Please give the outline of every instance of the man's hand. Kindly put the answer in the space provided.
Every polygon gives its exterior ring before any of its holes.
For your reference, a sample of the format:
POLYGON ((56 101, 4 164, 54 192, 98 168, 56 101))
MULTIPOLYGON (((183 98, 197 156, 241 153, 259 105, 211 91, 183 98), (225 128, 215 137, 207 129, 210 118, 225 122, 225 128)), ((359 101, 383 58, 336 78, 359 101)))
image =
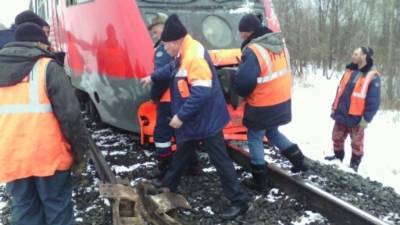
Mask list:
POLYGON ((151 76, 148 76, 143 78, 140 80, 140 82, 144 87, 146 87, 152 83, 151 76))
POLYGON ((365 129, 367 128, 369 123, 363 118, 365 117, 362 117, 360 122, 359 125, 360 128, 365 129))
POLYGON ((169 124, 172 128, 177 129, 179 129, 183 124, 183 122, 179 119, 177 115, 175 115, 172 119, 169 124))

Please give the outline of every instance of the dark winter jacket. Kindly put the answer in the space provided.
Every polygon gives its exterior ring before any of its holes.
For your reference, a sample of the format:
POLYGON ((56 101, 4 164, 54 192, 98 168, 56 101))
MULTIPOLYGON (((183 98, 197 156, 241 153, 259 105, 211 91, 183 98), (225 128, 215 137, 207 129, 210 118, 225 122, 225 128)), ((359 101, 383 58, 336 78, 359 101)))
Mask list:
POLYGON ((176 130, 176 136, 177 142, 183 142, 191 140, 200 140, 214 135, 222 130, 229 121, 229 114, 226 105, 221 86, 218 79, 216 69, 212 66, 211 59, 207 52, 201 47, 199 43, 187 35, 184 40, 183 46, 187 48, 182 51, 191 51, 196 52, 205 51, 202 56, 199 55, 193 58, 185 58, 185 54, 182 54, 182 58, 179 58, 161 69, 156 71, 152 76, 153 82, 170 80, 170 85, 172 100, 171 104, 172 114, 178 116, 183 122, 182 127, 176 130), (190 94, 188 97, 182 96, 179 87, 182 80, 186 83, 190 94), (196 84, 196 76, 200 76, 200 83, 206 82, 200 85, 196 84), (188 67, 184 69, 182 62, 186 62, 188 67), (208 80, 203 80, 206 76, 208 80))
POLYGON ((4 47, 4 45, 10 42, 15 41, 15 34, 16 28, 14 24, 10 29, 2 30, 0 30, 0 49, 4 47))
POLYGON ((46 80, 47 93, 52 106, 53 111, 60 124, 63 133, 67 141, 71 144, 73 152, 80 155, 88 150, 88 141, 89 135, 81 115, 79 104, 62 64, 55 60, 54 54, 37 47, 36 43, 28 42, 12 42, 7 44, 0 51, 0 87, 8 87, 19 83, 32 69, 34 65, 39 58, 45 57, 54 58, 47 67, 46 80))
MULTIPOLYGON (((171 56, 166 52, 165 47, 163 43, 158 43, 160 44, 156 45, 154 59, 154 66, 155 64, 154 71, 155 71, 161 68, 172 61, 173 60, 171 56)), ((158 102, 169 86, 169 82, 153 82, 150 93, 150 96, 153 101, 158 102)))
MULTIPOLYGON (((357 82, 356 78, 361 72, 361 76, 366 76, 369 71, 373 68, 373 60, 368 60, 367 65, 361 69, 358 69, 358 66, 354 64, 350 64, 346 66, 346 69, 350 69, 354 71, 340 99, 336 110, 333 112, 332 117, 335 121, 345 125, 349 127, 354 127, 358 125, 361 120, 361 116, 354 116, 348 114, 350 106, 350 101, 356 82, 357 82)), ((363 117, 367 122, 371 122, 378 110, 380 105, 381 80, 379 76, 376 76, 371 82, 369 86, 366 98, 366 102, 365 109, 363 117)))
MULTIPOLYGON (((242 55, 241 63, 233 80, 233 85, 236 93, 245 98, 251 94, 256 87, 257 83, 257 79, 261 72, 260 64, 254 52, 249 48, 244 47, 251 43, 256 43, 269 48, 269 49, 281 46, 284 46, 281 35, 278 33, 271 34, 271 31, 267 28, 261 28, 252 34, 242 45, 243 54, 242 55)), ((246 127, 256 129, 266 129, 286 124, 291 121, 291 99, 285 102, 277 105, 266 107, 256 107, 246 104, 243 123, 246 127)))

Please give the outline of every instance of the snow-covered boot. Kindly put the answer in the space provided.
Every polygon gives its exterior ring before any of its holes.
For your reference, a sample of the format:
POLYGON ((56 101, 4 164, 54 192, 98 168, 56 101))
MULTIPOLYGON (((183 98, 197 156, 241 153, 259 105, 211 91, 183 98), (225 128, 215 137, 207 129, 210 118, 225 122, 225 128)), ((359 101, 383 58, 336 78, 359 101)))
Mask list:
POLYGON ((282 153, 292 164, 291 172, 296 173, 301 171, 305 171, 304 172, 308 170, 308 167, 305 162, 305 158, 302 152, 296 144, 283 151, 282 152, 282 153))
POLYGON ((362 156, 358 156, 354 154, 352 154, 352 156, 350 164, 350 168, 351 168, 356 172, 358 172, 359 164, 360 166, 362 156))
POLYGON ((341 161, 343 161, 345 154, 344 150, 339 150, 341 151, 334 151, 334 155, 328 156, 325 157, 325 160, 332 161, 338 159, 341 161))
POLYGON ((259 191, 262 191, 266 189, 271 185, 269 180, 267 176, 267 170, 265 165, 255 165, 251 164, 251 168, 252 178, 248 179, 245 179, 243 182, 244 185, 251 189, 259 191))

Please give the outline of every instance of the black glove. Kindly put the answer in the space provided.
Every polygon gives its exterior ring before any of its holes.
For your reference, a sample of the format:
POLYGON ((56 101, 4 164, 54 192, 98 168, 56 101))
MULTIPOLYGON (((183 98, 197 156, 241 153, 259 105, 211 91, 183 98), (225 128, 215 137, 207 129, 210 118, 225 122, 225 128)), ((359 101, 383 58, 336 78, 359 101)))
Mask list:
POLYGON ((71 169, 73 173, 77 176, 81 175, 85 170, 87 166, 87 154, 74 154, 74 162, 71 169))

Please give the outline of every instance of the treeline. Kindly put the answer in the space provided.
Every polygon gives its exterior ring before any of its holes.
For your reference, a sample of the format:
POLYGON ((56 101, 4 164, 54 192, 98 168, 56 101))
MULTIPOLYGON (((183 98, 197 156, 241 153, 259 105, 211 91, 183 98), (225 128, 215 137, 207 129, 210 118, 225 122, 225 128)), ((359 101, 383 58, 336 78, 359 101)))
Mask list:
POLYGON ((275 10, 278 15, 291 55, 292 65, 297 75, 302 75, 305 67, 312 64, 323 69, 323 75, 329 78, 331 69, 343 70, 344 66, 349 63, 352 50, 360 46, 368 46, 373 48, 375 52, 375 64, 382 73, 384 82, 383 98, 386 107, 400 109, 400 4, 400 0, 273 0, 275 10))

